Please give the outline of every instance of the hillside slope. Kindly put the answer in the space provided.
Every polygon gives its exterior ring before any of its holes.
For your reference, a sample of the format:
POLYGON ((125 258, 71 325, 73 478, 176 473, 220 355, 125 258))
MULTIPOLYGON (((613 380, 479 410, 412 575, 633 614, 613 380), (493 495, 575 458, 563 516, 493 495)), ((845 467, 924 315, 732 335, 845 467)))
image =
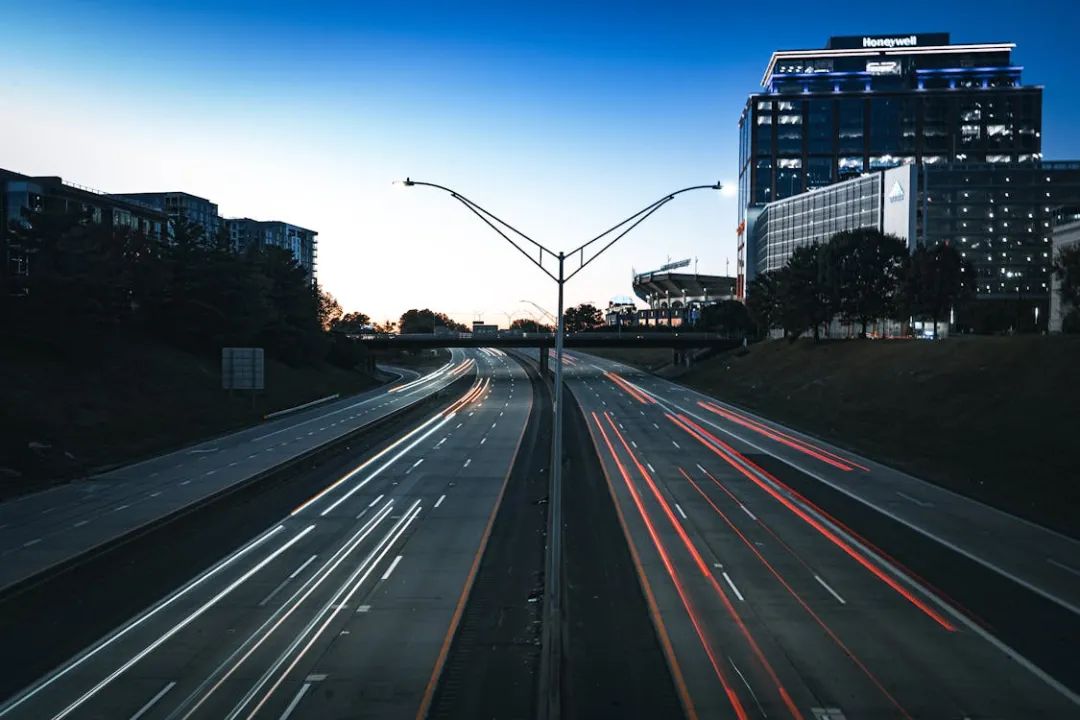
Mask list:
POLYGON ((960 337, 938 342, 895 341, 799 342, 771 341, 703 362, 678 380, 685 384, 946 487, 1075 536, 1080 536, 1080 372, 1080 337, 1017 336, 1013 337, 960 337))
POLYGON ((240 391, 231 396, 220 387, 220 360, 195 355, 167 346, 122 337, 50 340, 9 337, 0 356, 0 499, 105 466, 130 461, 260 421, 264 414, 336 393, 355 393, 378 384, 371 376, 325 364, 295 368, 268 359, 266 363, 266 390, 255 397, 240 391))

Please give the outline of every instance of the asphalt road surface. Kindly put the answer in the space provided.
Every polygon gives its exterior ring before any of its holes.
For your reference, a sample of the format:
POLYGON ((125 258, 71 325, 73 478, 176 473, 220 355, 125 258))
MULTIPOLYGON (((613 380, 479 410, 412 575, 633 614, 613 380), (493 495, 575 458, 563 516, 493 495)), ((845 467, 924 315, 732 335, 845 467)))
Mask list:
POLYGON ((530 414, 533 394, 522 367, 499 351, 471 351, 478 378, 456 404, 423 420, 377 453, 358 458, 350 471, 328 478, 325 488, 231 554, 0 706, 1 718, 339 718, 412 718, 429 703, 530 414))
POLYGON ((1080 546, 1074 541, 656 377, 576 351, 568 354, 565 366, 568 387, 579 402, 618 509, 683 709, 690 718, 1080 718, 1076 652, 1080 546))
POLYGON ((472 369, 465 352, 454 350, 450 363, 422 377, 411 376, 380 388, 284 416, 253 427, 83 480, 0 503, 0 593, 188 506, 200 502, 231 487, 424 399, 472 369))

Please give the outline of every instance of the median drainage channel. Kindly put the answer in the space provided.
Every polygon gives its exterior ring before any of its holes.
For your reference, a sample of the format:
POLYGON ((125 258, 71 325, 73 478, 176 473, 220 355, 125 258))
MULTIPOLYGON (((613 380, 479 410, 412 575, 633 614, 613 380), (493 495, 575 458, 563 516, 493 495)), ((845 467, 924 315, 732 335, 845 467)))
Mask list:
POLYGON ((303 456, 143 528, 101 548, 97 548, 58 569, 23 583, 0 596, 0 647, 20 649, 18 653, 3 653, 0 663, 0 700, 6 699, 201 572, 285 516, 337 477, 355 466, 357 458, 376 451, 415 424, 459 398, 474 380, 465 376, 423 400, 346 435, 303 456))
MULTIPOLYGON (((560 684, 558 716, 566 718, 676 718, 684 716, 603 473, 578 406, 570 393, 565 391, 563 493, 563 615, 561 665, 549 680, 560 684)), ((437 719, 537 717, 540 676, 546 531, 547 527, 552 404, 549 383, 542 381, 534 362, 512 353, 529 374, 534 394, 533 410, 487 545, 427 717, 437 719)))

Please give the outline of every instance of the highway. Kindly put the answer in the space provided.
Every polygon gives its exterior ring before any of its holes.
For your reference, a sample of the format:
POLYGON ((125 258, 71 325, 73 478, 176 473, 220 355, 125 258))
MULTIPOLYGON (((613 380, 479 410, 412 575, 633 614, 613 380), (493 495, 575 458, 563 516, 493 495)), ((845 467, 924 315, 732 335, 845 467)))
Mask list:
POLYGON ((355 458, 349 471, 328 476, 322 489, 254 538, 0 706, 0 718, 113 718, 137 720, 164 718, 417 717, 431 699, 527 423, 533 402, 530 383, 522 367, 498 350, 468 351, 476 379, 450 407, 428 416, 377 451, 355 458))
POLYGON ((580 405, 617 507, 654 623, 686 715, 692 718, 1058 718, 1079 716, 1074 631, 1080 576, 1073 574, 1080 548, 1074 541, 785 428, 678 385, 575 350, 565 360, 566 384, 580 405), (864 536, 888 530, 898 539, 886 549, 932 571, 968 595, 962 604, 864 536), (844 518, 834 515, 814 501, 824 490, 831 505, 847 504, 844 518), (860 535, 848 524, 868 528, 860 535))
POLYGON ((286 415, 252 427, 127 466, 0 504, 0 593, 186 507, 202 501, 424 399, 471 370, 472 362, 462 350, 453 350, 451 362, 419 378, 413 371, 399 371, 411 374, 390 385, 286 415))

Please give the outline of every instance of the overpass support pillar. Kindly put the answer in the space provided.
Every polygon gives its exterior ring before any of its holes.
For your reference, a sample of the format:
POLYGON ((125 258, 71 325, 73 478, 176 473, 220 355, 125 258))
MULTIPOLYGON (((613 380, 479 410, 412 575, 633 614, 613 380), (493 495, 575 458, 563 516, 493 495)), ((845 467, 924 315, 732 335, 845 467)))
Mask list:
POLYGON ((677 367, 682 367, 689 368, 692 364, 693 352, 688 349, 673 349, 673 364, 677 367))
POLYGON ((548 349, 544 346, 539 346, 539 363, 541 376, 546 378, 546 375, 549 370, 550 363, 549 362, 549 354, 548 349))

